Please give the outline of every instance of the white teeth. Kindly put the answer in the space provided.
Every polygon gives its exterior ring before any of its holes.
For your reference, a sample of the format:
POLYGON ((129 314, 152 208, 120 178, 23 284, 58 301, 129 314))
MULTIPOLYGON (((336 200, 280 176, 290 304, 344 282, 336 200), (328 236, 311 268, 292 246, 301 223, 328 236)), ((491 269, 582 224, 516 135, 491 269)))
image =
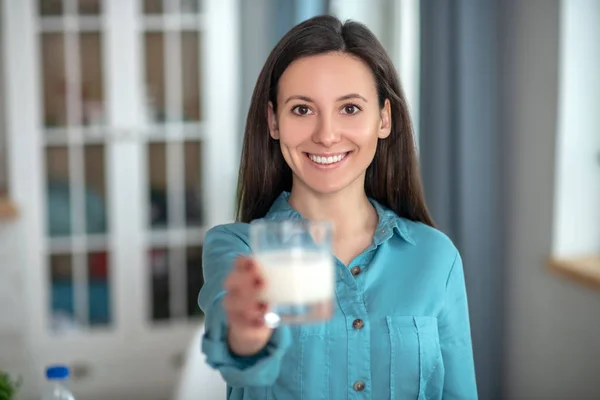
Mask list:
POLYGON ((335 156, 321 157, 322 156, 309 155, 309 157, 312 161, 317 163, 319 164, 326 165, 336 163, 342 160, 348 154, 346 153, 342 154, 340 154, 335 156))

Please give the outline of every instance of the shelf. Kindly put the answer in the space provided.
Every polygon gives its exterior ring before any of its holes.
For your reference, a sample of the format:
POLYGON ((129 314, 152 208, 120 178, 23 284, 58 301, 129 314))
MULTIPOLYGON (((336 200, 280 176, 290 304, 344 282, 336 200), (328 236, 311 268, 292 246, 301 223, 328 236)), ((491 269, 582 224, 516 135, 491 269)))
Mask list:
POLYGON ((569 278, 582 284, 600 291, 600 254, 583 257, 561 258, 551 258, 548 263, 550 269, 561 275, 569 278))
POLYGON ((5 220, 14 219, 18 215, 18 211, 16 205, 8 198, 4 197, 0 197, 0 221, 5 220))

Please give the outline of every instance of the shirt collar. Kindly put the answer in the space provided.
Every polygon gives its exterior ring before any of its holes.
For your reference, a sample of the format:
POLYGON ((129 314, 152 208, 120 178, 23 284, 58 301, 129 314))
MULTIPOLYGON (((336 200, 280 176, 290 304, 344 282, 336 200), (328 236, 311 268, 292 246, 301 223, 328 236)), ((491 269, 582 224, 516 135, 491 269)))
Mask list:
MULTIPOLYGON (((379 218, 378 226, 373 239, 376 246, 390 239, 395 231, 406 242, 414 245, 415 242, 410 233, 410 230, 406 220, 396 215, 394 211, 384 206, 373 199, 368 198, 375 208, 379 218)), ((285 191, 276 198, 265 217, 268 220, 278 220, 282 219, 295 220, 300 220, 305 218, 289 204, 290 193, 285 191)))

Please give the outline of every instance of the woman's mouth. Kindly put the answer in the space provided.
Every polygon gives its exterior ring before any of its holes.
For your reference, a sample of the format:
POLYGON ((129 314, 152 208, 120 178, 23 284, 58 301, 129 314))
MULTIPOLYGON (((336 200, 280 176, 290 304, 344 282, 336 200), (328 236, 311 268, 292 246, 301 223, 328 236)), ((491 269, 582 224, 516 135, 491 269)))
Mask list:
POLYGON ((310 160, 314 163, 320 166, 333 166, 339 163, 347 157, 351 152, 342 152, 344 153, 326 154, 317 154, 305 153, 310 160))

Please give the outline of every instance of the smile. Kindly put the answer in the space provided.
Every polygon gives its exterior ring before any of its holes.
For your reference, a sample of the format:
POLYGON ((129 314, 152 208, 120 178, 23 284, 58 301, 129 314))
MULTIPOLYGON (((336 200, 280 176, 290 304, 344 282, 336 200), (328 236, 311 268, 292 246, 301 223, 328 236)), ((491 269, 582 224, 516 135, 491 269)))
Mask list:
POLYGON ((317 164, 324 165, 330 165, 335 164, 343 160, 350 152, 346 152, 344 153, 333 154, 325 155, 319 155, 307 153, 308 158, 312 161, 317 164))

